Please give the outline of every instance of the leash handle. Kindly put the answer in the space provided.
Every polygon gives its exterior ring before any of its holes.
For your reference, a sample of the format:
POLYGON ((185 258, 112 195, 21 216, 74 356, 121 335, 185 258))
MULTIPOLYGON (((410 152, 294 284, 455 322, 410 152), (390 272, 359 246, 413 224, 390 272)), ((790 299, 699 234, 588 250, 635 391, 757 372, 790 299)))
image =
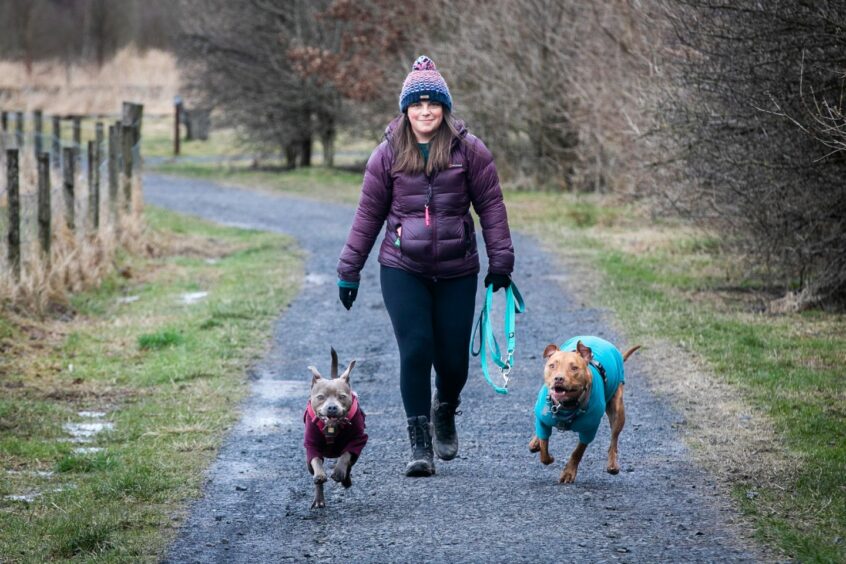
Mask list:
POLYGON ((470 351, 471 355, 480 357, 481 368, 484 376, 495 392, 504 395, 508 393, 509 375, 513 367, 513 356, 516 344, 515 331, 515 315, 525 311, 525 304, 517 286, 512 282, 506 290, 506 306, 504 319, 506 346, 504 358, 502 352, 491 325, 490 316, 493 304, 493 285, 488 286, 484 305, 475 324, 471 338, 470 351), (490 353, 491 359, 500 369, 504 385, 500 386, 493 382, 488 369, 488 350, 490 353), (480 334, 478 351, 474 348, 477 330, 480 334))

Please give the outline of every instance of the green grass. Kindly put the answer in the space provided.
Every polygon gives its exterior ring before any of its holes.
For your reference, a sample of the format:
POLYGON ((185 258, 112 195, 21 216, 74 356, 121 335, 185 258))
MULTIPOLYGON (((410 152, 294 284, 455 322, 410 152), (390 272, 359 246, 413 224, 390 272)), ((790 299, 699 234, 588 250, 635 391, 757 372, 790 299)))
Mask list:
POLYGON ((238 403, 246 391, 244 369, 264 351, 274 318, 296 292, 302 269, 302 258, 289 238, 267 233, 227 228, 147 207, 147 223, 158 233, 156 240, 168 242, 157 258, 122 257, 137 278, 112 277, 96 290, 73 297, 74 320, 34 321, 0 317, 0 348, 6 347, 0 366, 4 388, 0 403, 0 562, 23 562, 71 559, 99 562, 156 560, 175 529, 174 517, 180 516, 186 501, 198 495, 203 471, 212 460, 227 428, 236 420, 238 403), (63 423, 82 421, 79 410, 100 410, 114 427, 97 435, 89 445, 103 449, 95 453, 74 453, 75 444, 64 441, 63 423), (183 292, 207 290, 208 298, 188 306, 180 301, 183 292), (41 492, 31 503, 10 500, 4 496, 41 492), (49 335, 33 348, 27 334, 49 335), (137 301, 121 303, 123 296, 138 296, 137 301), (38 475, 36 471, 52 471, 53 476, 38 475))

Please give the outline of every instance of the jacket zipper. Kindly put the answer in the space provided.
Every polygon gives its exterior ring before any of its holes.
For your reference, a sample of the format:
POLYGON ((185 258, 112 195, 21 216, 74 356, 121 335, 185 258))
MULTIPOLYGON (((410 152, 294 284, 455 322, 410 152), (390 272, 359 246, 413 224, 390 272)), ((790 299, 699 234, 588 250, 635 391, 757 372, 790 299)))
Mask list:
MULTIPOLYGON (((433 229, 433 248, 435 257, 434 268, 434 272, 438 273, 438 248, 437 225, 435 221, 431 219, 429 209, 433 194, 433 185, 437 172, 434 172, 428 179, 428 188, 424 210, 425 224, 433 229)), ((437 276, 435 273, 432 277, 433 281, 437 282, 437 276)))

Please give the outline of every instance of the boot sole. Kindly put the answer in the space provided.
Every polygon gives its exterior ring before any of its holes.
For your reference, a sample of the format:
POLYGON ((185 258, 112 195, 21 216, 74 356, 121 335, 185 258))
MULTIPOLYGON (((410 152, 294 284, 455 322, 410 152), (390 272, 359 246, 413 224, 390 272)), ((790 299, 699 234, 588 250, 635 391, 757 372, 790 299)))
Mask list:
POLYGON ((439 459, 446 461, 452 460, 457 456, 458 450, 457 445, 454 451, 450 452, 443 452, 439 449, 440 445, 437 441, 433 441, 434 443, 434 450, 439 459))
POLYGON ((428 477, 436 474, 434 466, 424 461, 412 461, 406 466, 405 475, 408 477, 428 477))

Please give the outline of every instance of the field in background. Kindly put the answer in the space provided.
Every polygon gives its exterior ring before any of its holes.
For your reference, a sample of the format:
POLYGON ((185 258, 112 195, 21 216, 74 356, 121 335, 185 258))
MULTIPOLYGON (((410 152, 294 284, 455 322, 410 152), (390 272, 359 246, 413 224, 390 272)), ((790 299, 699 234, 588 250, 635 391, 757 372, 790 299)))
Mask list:
POLYGON ((214 457, 225 430, 236 419, 238 402, 245 392, 245 368, 264 351, 273 319, 298 290, 303 264, 289 237, 221 227, 171 213, 148 208, 146 215, 158 253, 152 257, 120 256, 120 271, 107 278, 99 289, 74 295, 68 314, 39 321, 7 315, 0 316, 0 520, 0 560, 29 562, 71 559, 99 562, 156 560, 179 522, 187 500, 198 495, 203 471, 214 457))
POLYGON ((158 49, 140 53, 131 47, 120 51, 101 68, 91 65, 68 64, 62 61, 37 62, 33 64, 33 73, 27 74, 24 64, 0 60, 0 109, 29 112, 41 108, 45 113, 68 115, 115 114, 124 100, 144 104, 146 114, 159 114, 172 112, 174 96, 179 93, 179 77, 174 56, 158 49))
MULTIPOLYGON (((846 464, 846 386, 841 371, 846 362, 846 315, 816 311, 786 314, 765 313, 775 296, 768 294, 765 280, 747 277, 744 265, 721 252, 717 237, 678 223, 652 219, 647 209, 593 196, 508 191, 505 197, 512 226, 536 236, 557 259, 578 299, 608 308, 609 320, 618 324, 629 343, 645 343, 638 360, 646 365, 652 387, 671 401, 687 420, 681 429, 696 459, 716 475, 754 520, 761 541, 803 561, 846 561, 846 491, 841 473, 846 464)), ((205 178, 243 187, 298 194, 317 199, 356 204, 362 174, 316 168, 284 172, 265 172, 237 166, 178 161, 162 164, 159 170, 205 178)))

